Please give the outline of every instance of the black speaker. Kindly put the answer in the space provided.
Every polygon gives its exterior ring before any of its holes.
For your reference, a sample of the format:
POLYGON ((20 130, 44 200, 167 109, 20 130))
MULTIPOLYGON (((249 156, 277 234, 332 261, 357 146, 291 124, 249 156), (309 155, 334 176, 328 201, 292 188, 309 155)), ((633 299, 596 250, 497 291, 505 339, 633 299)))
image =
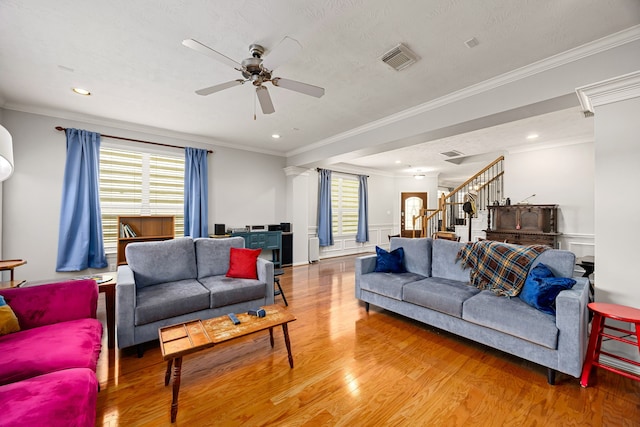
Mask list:
POLYGON ((226 234, 225 225, 226 224, 214 224, 214 234, 217 235, 222 235, 226 234))
POLYGON ((280 223, 281 228, 283 232, 291 232, 291 227, 290 223, 286 222, 287 223, 284 222, 280 223))

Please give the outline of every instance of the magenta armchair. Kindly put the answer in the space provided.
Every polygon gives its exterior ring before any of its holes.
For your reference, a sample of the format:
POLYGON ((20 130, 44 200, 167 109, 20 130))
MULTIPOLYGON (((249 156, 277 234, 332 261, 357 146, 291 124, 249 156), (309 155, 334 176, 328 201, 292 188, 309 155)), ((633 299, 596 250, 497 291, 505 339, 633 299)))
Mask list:
POLYGON ((90 280, 76 280, 23 288, 0 289, 0 293, 17 316, 21 331, 0 336, 0 352, 2 359, 0 366, 0 423, 6 422, 10 425, 42 425, 89 426, 94 424, 98 385, 95 373, 101 348, 102 324, 96 318, 98 291, 96 281, 90 280))

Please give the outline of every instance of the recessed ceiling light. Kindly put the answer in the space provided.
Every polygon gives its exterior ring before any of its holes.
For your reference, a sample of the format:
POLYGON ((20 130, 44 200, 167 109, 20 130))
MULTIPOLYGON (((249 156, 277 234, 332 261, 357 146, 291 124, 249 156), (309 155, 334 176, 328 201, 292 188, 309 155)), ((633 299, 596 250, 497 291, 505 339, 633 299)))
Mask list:
POLYGON ((533 134, 529 134, 527 137, 527 139, 531 140, 536 139, 540 136, 539 135, 534 133, 533 134))
POLYGON ((281 136, 278 134, 273 134, 270 136, 274 139, 279 139, 281 136))
POLYGON ((401 160, 395 160, 395 164, 400 164, 401 162, 401 160))
POLYGON ((87 90, 82 88, 81 88, 76 87, 72 88, 73 92, 78 93, 76 94, 87 96, 91 95, 90 91, 87 90))

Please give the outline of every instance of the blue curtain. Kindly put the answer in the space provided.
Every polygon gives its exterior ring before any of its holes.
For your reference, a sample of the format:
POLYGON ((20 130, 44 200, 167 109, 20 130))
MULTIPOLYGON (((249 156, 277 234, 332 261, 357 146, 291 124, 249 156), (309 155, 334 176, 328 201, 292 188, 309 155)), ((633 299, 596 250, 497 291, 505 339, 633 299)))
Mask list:
POLYGON ((190 236, 194 238, 203 237, 208 237, 208 179, 207 156, 207 150, 188 147, 185 150, 185 174, 184 197, 184 232, 185 236, 190 236))
POLYGON ((100 134, 78 129, 66 129, 67 153, 63 184, 56 271, 79 271, 89 268, 104 268, 108 266, 104 249, 99 194, 99 162, 100 134))
POLYGON ((356 237, 356 242, 364 243, 369 241, 368 222, 368 191, 367 176, 363 175, 359 175, 359 186, 358 225, 356 237))
POLYGON ((330 246, 334 244, 332 232, 332 219, 331 196, 331 170, 320 169, 319 174, 319 191, 318 214, 318 230, 319 246, 330 246))

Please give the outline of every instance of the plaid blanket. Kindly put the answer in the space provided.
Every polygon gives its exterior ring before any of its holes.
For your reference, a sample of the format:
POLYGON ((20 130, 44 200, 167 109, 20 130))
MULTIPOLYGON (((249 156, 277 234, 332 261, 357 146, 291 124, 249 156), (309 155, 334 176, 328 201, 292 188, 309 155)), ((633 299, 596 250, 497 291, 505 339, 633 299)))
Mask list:
POLYGON ((529 246, 523 246, 486 240, 481 242, 468 243, 458 251, 456 260, 462 260, 462 267, 471 268, 471 284, 480 289, 489 289, 495 294, 509 297, 518 295, 524 285, 530 266, 540 253, 544 252, 548 247, 539 245, 529 246))

